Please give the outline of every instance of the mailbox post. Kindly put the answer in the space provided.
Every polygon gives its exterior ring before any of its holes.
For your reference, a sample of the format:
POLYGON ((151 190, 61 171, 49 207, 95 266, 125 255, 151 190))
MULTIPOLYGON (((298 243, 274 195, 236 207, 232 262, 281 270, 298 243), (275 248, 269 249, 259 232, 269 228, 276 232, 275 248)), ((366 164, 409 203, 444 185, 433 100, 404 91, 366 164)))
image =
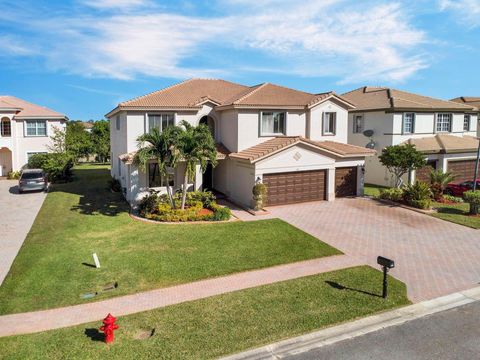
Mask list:
POLYGON ((378 263, 381 267, 382 265, 383 273, 383 287, 382 296, 384 299, 387 298, 388 292, 388 280, 387 276, 388 270, 394 268, 395 264, 393 260, 380 256, 378 256, 377 259, 377 265, 378 263))

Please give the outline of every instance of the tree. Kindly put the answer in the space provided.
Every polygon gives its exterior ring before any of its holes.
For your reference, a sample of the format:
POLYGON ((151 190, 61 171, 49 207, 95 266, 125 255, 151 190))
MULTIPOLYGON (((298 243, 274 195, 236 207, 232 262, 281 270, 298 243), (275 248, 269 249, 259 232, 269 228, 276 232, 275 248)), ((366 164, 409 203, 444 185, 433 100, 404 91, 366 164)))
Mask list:
POLYGON ((50 137, 52 145, 49 145, 48 148, 51 151, 55 153, 65 153, 66 151, 66 133, 65 129, 55 126, 53 126, 53 135, 50 137))
POLYGON ((97 154, 100 162, 106 162, 107 159, 110 153, 110 129, 109 122, 105 120, 100 120, 93 123, 93 126, 90 134, 92 146, 93 153, 97 154))
POLYGON ((434 199, 437 201, 441 200, 444 191, 447 185, 455 179, 455 175, 450 172, 443 173, 443 170, 432 170, 430 174, 431 189, 433 193, 434 199))
POLYGON ((411 144, 404 144, 402 145, 388 146, 382 150, 382 153, 379 157, 380 162, 395 176, 395 187, 400 188, 403 183, 402 176, 411 171, 416 170, 426 165, 426 161, 423 154, 416 150, 415 146, 411 144))
POLYGON ((182 192, 181 210, 185 208, 188 181, 194 179, 196 171, 197 164, 199 164, 203 174, 206 170, 208 164, 211 163, 213 167, 217 165, 217 154, 215 142, 207 125, 201 124, 195 127, 184 121, 181 122, 182 131, 179 137, 178 147, 181 158, 185 163, 184 180, 182 192))
POLYGON ((66 127, 65 144, 66 152, 70 154, 75 162, 76 163, 80 157, 87 157, 91 154, 92 150, 92 144, 91 140, 90 135, 85 129, 81 121, 68 121, 66 127))
MULTIPOLYGON (((148 164, 151 160, 156 160, 158 165, 160 176, 166 178, 168 175, 167 169, 176 167, 180 155, 178 150, 175 146, 178 142, 178 140, 181 129, 175 126, 171 126, 162 131, 156 128, 152 128, 149 132, 139 136, 137 139, 137 144, 138 150, 134 158, 134 164, 146 171, 148 164)), ((175 209, 175 204, 173 200, 173 193, 169 183, 167 180, 166 185, 168 198, 171 206, 175 209)))

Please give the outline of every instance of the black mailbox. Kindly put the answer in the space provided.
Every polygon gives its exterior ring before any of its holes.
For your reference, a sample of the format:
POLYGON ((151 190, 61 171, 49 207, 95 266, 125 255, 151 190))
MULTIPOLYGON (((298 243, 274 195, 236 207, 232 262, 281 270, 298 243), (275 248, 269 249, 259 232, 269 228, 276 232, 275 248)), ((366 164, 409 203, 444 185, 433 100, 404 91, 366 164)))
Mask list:
POLYGON ((395 267, 395 264, 393 260, 380 256, 378 256, 377 259, 377 264, 378 264, 383 267, 385 267, 389 269, 391 269, 395 267))

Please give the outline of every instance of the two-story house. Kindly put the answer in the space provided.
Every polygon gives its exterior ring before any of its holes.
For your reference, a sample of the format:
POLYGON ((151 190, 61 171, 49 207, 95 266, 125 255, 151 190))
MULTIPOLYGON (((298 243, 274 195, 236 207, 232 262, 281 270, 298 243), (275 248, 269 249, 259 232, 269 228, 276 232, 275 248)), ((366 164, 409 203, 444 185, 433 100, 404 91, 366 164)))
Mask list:
POLYGON ((391 175, 378 159, 378 154, 387 146, 409 143, 415 145, 417 149, 425 154, 428 165, 409 175, 403 180, 412 182, 416 180, 429 181, 429 176, 432 169, 440 169, 451 172, 456 175, 457 181, 473 179, 478 138, 476 138, 478 122, 478 109, 471 105, 437 99, 383 87, 363 87, 341 95, 357 107, 349 111, 348 143, 360 146, 368 146, 377 150, 377 155, 366 160, 366 182, 379 185, 393 186, 393 180, 391 175))
POLYGON ((51 145, 50 137, 53 133, 53 127, 64 128, 65 123, 68 119, 65 115, 49 109, 12 96, 0 96, 0 176, 5 176, 11 171, 17 171, 21 170, 23 166, 27 164, 29 158, 32 154, 49 152, 49 145, 51 145))
MULTIPOLYGON (((480 116, 480 97, 462 96, 449 100, 470 106, 476 107, 478 111, 478 112, 480 116)), ((480 138, 480 126, 477 125, 477 134, 480 138)), ((480 123, 480 118, 479 120, 479 125, 480 123)))
POLYGON ((233 201, 244 206, 251 206, 252 188, 256 182, 264 182, 268 188, 268 205, 276 205, 321 200, 332 200, 337 196, 357 195, 363 191, 363 167, 366 156, 374 155, 372 150, 347 144, 348 110, 355 108, 349 101, 333 93, 312 94, 267 83, 250 87, 221 80, 203 79, 193 79, 122 103, 106 115, 111 124, 112 176, 120 180, 127 199, 134 204, 150 189, 163 190, 167 181, 175 188, 181 187, 183 168, 181 163, 166 179, 159 176, 158 169, 153 161, 146 171, 137 168, 132 162, 137 146, 137 137, 155 127, 162 129, 185 120, 193 125, 204 124, 208 125, 217 144, 218 156, 218 165, 202 174, 199 167, 194 183, 189 185, 192 189, 213 189, 226 195, 233 201))

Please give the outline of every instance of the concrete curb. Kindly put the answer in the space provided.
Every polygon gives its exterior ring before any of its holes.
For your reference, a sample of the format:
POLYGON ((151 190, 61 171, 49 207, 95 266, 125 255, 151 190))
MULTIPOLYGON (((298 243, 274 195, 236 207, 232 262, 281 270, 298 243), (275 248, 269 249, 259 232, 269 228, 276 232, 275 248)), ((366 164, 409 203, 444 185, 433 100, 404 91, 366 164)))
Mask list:
POLYGON ((325 329, 279 342, 226 357, 222 360, 247 360, 280 359, 344 340, 353 338, 392 326, 399 325, 412 320, 443 311, 467 304, 480 300, 480 287, 476 287, 465 291, 455 293, 383 313, 325 329))

